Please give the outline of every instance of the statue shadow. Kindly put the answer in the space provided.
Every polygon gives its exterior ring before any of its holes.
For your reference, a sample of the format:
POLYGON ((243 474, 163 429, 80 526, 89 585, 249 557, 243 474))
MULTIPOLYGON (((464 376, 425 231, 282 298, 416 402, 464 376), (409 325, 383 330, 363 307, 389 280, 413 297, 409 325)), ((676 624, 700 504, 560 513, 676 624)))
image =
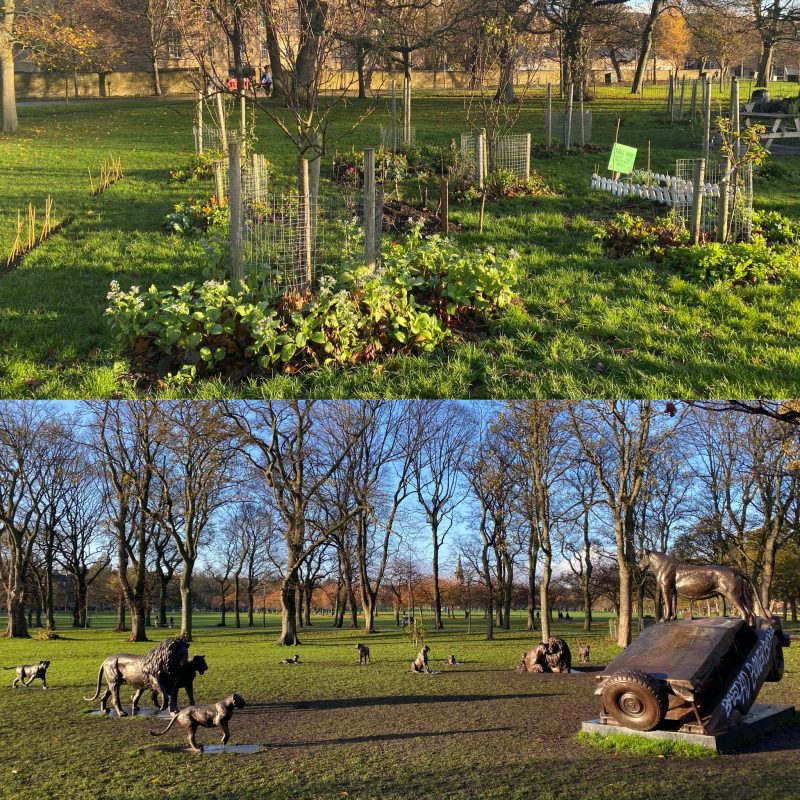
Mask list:
POLYGON ((266 749, 264 745, 260 744, 225 745, 219 744, 205 744, 200 754, 191 750, 188 746, 166 745, 155 745, 143 748, 145 752, 184 753, 191 755, 247 754, 253 754, 262 752, 266 749))
POLYGON ((513 729, 509 726, 453 730, 398 733, 388 733, 348 737, 301 741, 271 743, 268 749, 290 748, 352 744, 365 744, 378 742, 440 737, 445 736, 508 732, 513 729))
POLYGON ((261 704, 249 704, 241 710, 241 714, 254 713, 272 710, 314 710, 318 711, 391 706, 415 705, 423 702, 427 704, 444 703, 466 703, 478 701, 513 700, 564 696, 558 692, 530 694, 526 692, 506 694, 454 694, 432 695, 407 695, 391 696, 325 699, 306 701, 265 703, 261 704))
POLYGON ((107 712, 103 712, 98 709, 86 710, 82 713, 102 718, 117 719, 132 719, 149 718, 170 719, 173 715, 167 710, 162 711, 153 707, 139 707, 136 713, 133 715, 131 706, 123 704, 122 708, 127 713, 128 717, 119 717, 113 707, 107 712))

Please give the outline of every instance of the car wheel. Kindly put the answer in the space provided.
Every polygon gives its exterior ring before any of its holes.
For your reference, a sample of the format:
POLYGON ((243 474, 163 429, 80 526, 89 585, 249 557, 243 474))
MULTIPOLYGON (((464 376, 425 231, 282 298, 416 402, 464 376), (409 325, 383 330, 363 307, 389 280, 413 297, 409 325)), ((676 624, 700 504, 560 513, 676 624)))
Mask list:
POLYGON ((663 720, 668 708, 666 685, 647 673, 639 670, 628 670, 613 674, 606 682, 602 692, 603 706, 619 725, 636 730, 646 731, 655 728, 663 720))
POLYGON ((775 682, 779 682, 784 677, 784 661, 783 646, 777 645, 774 649, 773 659, 771 668, 766 677, 766 681, 775 682))

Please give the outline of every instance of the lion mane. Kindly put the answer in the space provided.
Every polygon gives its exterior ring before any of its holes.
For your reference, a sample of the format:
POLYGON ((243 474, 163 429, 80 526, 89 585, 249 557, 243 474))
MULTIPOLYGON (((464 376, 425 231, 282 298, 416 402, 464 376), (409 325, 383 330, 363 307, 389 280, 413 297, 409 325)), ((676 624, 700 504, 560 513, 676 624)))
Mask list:
POLYGON ((181 637, 172 637, 161 642, 143 656, 142 667, 144 673, 157 688, 160 678, 167 680, 171 683, 178 680, 181 672, 181 666, 188 658, 189 644, 187 640, 181 637))

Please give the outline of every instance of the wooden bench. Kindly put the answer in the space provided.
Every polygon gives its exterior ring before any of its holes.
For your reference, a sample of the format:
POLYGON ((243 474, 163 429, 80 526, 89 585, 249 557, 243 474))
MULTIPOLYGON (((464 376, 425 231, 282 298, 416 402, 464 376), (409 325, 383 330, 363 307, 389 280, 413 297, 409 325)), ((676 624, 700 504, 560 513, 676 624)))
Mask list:
POLYGON ((749 128, 756 124, 763 124, 767 131, 761 136, 762 143, 766 150, 770 148, 775 139, 800 139, 800 114, 784 114, 749 111, 746 106, 743 115, 744 125, 749 128))

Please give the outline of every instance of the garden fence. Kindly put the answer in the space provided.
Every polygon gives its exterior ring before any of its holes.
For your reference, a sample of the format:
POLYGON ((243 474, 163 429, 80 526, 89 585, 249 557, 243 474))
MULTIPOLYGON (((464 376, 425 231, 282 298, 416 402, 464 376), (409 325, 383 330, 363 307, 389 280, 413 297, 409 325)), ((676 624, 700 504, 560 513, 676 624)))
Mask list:
POLYGON ((227 148, 228 142, 233 141, 239 136, 239 132, 235 130, 224 130, 216 127, 203 124, 202 126, 195 125, 193 128, 195 147, 195 152, 199 154, 200 152, 210 153, 223 158, 227 158, 227 148))
POLYGON ((487 173, 499 170, 509 170, 520 180, 526 182, 530 179, 531 134, 507 134, 492 140, 487 138, 485 133, 461 133, 460 140, 460 159, 463 169, 480 188, 487 173))

